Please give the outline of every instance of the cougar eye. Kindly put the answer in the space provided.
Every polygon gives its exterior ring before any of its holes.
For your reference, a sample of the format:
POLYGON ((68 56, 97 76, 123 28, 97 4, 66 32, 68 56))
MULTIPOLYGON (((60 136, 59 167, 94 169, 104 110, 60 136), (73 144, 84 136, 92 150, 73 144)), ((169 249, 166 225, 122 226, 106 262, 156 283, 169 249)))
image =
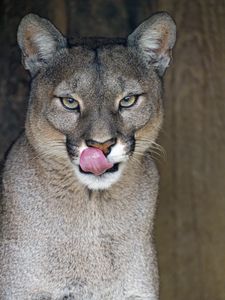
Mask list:
POLYGON ((75 110, 79 111, 80 108, 79 103, 78 101, 71 97, 60 97, 60 100, 62 104, 66 109, 71 110, 75 110))
POLYGON ((119 104, 120 107, 123 108, 128 108, 134 105, 136 102, 138 98, 138 95, 130 95, 132 96, 127 96, 122 99, 119 104))

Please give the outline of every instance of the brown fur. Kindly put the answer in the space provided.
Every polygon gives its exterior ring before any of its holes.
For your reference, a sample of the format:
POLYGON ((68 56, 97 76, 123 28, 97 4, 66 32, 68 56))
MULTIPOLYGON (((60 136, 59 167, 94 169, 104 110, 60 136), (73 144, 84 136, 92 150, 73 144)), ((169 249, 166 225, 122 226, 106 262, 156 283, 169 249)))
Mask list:
POLYGON ((67 299, 92 300, 154 300, 158 299, 158 273, 152 233, 155 209, 158 190, 158 173, 148 151, 158 135, 163 115, 161 77, 169 63, 168 53, 173 47, 175 40, 175 25, 167 13, 159 13, 148 19, 126 39, 115 40, 101 39, 78 39, 69 47, 67 41, 50 22, 35 15, 28 15, 21 22, 18 32, 18 42, 23 54, 25 68, 29 70, 33 78, 31 88, 25 130, 10 151, 4 169, 0 246, 0 300, 42 300, 46 299, 59 300, 67 299), (117 168, 98 176, 83 173, 79 167, 80 152, 93 140, 92 146, 102 149, 117 168), (61 104, 61 97, 72 97, 80 103, 80 111, 70 111, 61 104), (126 109, 119 106, 120 100, 130 95, 137 95, 137 102, 131 107, 126 109))

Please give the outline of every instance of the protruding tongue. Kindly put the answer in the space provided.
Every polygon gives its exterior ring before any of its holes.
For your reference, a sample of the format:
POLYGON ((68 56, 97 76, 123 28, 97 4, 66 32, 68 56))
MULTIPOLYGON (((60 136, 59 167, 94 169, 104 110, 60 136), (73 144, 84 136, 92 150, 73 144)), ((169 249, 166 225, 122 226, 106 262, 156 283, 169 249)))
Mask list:
POLYGON ((80 166, 82 170, 86 172, 90 172, 96 175, 100 175, 104 173, 107 170, 113 167, 113 164, 108 161, 104 154, 100 149, 92 147, 88 147, 90 148, 86 148, 81 154, 80 159, 80 166))

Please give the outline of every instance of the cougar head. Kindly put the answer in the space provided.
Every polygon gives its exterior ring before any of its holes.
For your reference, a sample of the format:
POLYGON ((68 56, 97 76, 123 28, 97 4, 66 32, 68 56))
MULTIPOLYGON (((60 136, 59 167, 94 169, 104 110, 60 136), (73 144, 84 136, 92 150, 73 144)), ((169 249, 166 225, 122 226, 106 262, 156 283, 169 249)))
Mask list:
POLYGON ((158 13, 146 20, 132 33, 125 39, 78 39, 72 46, 64 37, 49 21, 32 14, 25 16, 20 23, 18 31, 18 42, 22 52, 24 67, 29 70, 32 78, 30 96, 26 124, 26 134, 34 149, 50 161, 54 157, 59 160, 63 159, 69 161, 73 168, 78 180, 91 189, 106 189, 119 179, 125 167, 135 155, 140 159, 145 153, 157 137, 162 121, 163 110, 162 105, 162 87, 161 79, 171 59, 171 51, 175 41, 176 30, 174 20, 166 13, 158 13))

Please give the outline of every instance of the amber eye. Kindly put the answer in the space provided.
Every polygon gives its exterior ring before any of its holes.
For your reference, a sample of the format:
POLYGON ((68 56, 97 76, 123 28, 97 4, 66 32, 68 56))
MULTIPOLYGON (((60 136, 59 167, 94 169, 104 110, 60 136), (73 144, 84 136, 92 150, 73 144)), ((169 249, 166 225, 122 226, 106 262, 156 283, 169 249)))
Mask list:
POLYGON ((138 98, 138 95, 130 95, 132 96, 127 96, 122 99, 119 104, 120 108, 128 108, 134 105, 136 102, 138 98))
POLYGON ((79 102, 73 98, 71 97, 60 97, 60 100, 62 104, 66 109, 71 110, 75 110, 79 111, 80 109, 79 102))

